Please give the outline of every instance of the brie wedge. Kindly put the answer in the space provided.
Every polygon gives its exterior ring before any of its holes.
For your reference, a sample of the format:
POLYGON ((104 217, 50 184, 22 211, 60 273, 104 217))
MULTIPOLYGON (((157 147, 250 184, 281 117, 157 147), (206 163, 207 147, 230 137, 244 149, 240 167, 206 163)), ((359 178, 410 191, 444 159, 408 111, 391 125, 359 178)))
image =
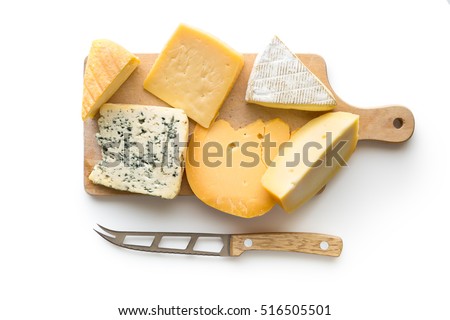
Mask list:
POLYGON ((275 36, 266 48, 256 57, 253 68, 250 75, 245 100, 248 102, 275 108, 294 109, 312 111, 321 111, 333 109, 336 103, 332 93, 302 62, 279 38, 275 36))

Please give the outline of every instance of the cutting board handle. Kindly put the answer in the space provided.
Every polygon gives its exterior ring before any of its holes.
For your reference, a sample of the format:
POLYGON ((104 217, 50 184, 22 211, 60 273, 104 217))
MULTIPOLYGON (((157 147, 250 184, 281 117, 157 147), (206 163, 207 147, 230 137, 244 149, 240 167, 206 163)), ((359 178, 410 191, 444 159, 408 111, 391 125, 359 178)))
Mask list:
POLYGON ((373 140, 397 143, 406 141, 411 137, 414 131, 415 123, 414 117, 412 113, 408 108, 401 106, 387 106, 384 107, 368 109, 364 109, 352 107, 354 110, 353 112, 360 115, 360 121, 359 140, 373 140))
POLYGON ((230 256, 240 256, 244 251, 255 250, 286 251, 306 253, 337 257, 341 253, 343 244, 342 239, 336 236, 314 233, 290 232, 286 232, 284 233, 264 233, 244 234, 232 235, 230 245, 230 256))

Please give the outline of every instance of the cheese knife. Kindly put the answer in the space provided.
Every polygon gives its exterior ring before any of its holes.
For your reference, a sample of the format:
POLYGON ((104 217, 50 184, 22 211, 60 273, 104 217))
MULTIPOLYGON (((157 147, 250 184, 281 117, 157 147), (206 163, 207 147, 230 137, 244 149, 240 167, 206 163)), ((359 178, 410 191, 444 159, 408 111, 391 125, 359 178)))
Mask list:
POLYGON ((117 231, 98 225, 102 232, 94 229, 102 238, 118 246, 128 249, 151 252, 217 256, 230 256, 234 257, 239 256, 245 251, 256 250, 283 251, 306 253, 327 256, 337 257, 341 254, 343 244, 342 239, 336 236, 316 233, 296 232, 259 233, 239 234, 188 233, 182 232, 151 232, 129 231, 117 231), (197 249, 196 244, 203 239, 212 239, 210 238, 220 239, 223 245, 219 251, 213 251, 197 249), (165 246, 161 243, 163 239, 179 238, 180 236, 189 240, 184 248, 175 248, 165 246), (127 241, 127 237, 147 237, 152 240, 149 245, 134 244, 127 241))

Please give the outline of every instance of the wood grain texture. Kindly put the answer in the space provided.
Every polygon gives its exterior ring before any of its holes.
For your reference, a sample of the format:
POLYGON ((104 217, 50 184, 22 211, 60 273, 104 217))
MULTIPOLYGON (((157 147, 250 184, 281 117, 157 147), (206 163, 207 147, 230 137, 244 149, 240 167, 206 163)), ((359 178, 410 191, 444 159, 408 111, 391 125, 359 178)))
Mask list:
POLYGON ((240 256, 244 251, 256 250, 285 251, 314 254, 337 257, 341 253, 343 245, 342 239, 336 236, 314 233, 269 233, 232 235, 230 243, 230 256, 240 256), (325 243, 329 246, 325 249, 321 248, 321 243, 325 243), (251 240, 251 246, 246 246, 246 241, 251 240))
MULTIPOLYGON (((360 114, 360 123, 359 140, 374 140, 390 142, 402 142, 407 140, 412 136, 414 129, 414 116, 407 108, 399 106, 392 106, 379 108, 365 109, 357 108, 346 103, 338 97, 331 87, 327 77, 326 64, 322 57, 312 54, 298 54, 302 61, 333 93, 337 101, 336 111, 345 111, 360 114), (400 129, 394 126, 395 121, 401 124, 400 129)), ((233 88, 220 110, 218 118, 226 120, 235 128, 240 128, 259 119, 267 121, 277 117, 289 124, 291 130, 297 129, 310 120, 324 113, 282 109, 269 108, 245 102, 245 93, 249 76, 256 54, 246 54, 244 67, 233 88)), ((154 54, 136 54, 141 59, 141 63, 131 76, 111 98, 108 102, 115 103, 125 103, 164 106, 169 105, 150 93, 143 88, 143 83, 146 76, 158 55, 154 54)), ((95 138, 95 133, 98 132, 97 119, 90 119, 84 122, 84 181, 85 189, 89 194, 98 196, 103 195, 126 194, 130 193, 116 190, 92 183, 88 177, 94 166, 101 158, 101 152, 95 138)), ((192 195, 192 192, 184 176, 179 195, 192 195)), ((190 120, 190 133, 196 124, 190 120)))

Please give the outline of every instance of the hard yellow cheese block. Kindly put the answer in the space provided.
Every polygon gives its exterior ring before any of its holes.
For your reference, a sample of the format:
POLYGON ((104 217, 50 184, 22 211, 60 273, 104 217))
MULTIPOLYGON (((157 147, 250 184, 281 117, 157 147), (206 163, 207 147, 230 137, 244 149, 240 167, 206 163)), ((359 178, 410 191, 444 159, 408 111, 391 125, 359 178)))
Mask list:
POLYGON ((194 193, 201 201, 214 208, 230 214, 246 218, 259 216, 267 212, 274 206, 275 202, 268 192, 264 189, 261 183, 261 178, 267 169, 266 162, 270 162, 277 153, 278 147, 284 142, 288 140, 290 135, 289 126, 278 118, 267 123, 259 120, 243 128, 236 130, 232 128, 228 122, 221 120, 214 122, 208 130, 197 125, 190 140, 186 163, 186 173, 189 184, 194 193))
POLYGON ((189 117, 202 126, 208 128, 217 115, 220 108, 236 80, 244 64, 243 55, 237 52, 217 39, 209 35, 185 25, 180 25, 156 60, 144 82, 144 88, 166 102, 173 107, 183 109, 189 117))
POLYGON ((139 64, 140 60, 134 55, 119 45, 109 40, 102 39, 93 41, 87 60, 85 70, 82 109, 82 117, 83 121, 89 118, 93 118, 101 106, 109 100, 109 99, 127 79, 139 64))
POLYGON ((261 179, 262 185, 287 212, 291 212, 312 198, 337 172, 348 161, 356 146, 358 140, 359 116, 351 113, 343 112, 334 112, 325 114, 312 120, 291 135, 290 140, 280 149, 279 153, 261 179))

